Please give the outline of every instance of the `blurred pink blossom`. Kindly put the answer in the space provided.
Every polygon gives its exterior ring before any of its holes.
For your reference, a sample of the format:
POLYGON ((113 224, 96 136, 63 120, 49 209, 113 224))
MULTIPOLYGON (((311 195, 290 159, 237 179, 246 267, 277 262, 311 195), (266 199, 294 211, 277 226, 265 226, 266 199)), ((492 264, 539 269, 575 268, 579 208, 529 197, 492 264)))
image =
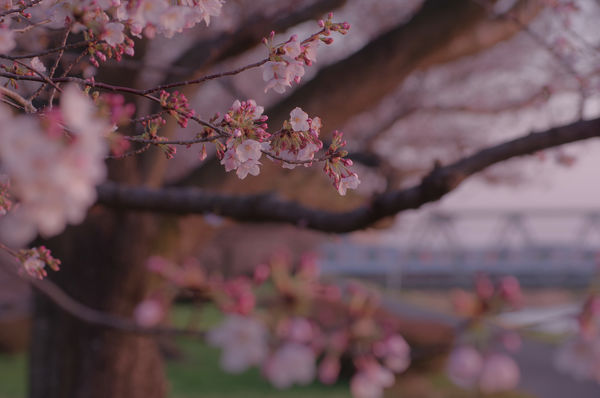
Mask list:
POLYGON ((314 352, 307 346, 295 343, 286 343, 275 352, 267 361, 264 368, 264 372, 267 379, 277 388, 282 389, 290 387, 295 384, 306 385, 310 383, 314 380, 316 373, 316 365, 315 367, 316 358, 314 352))
POLYGON ((234 314, 230 314, 226 318, 219 326, 209 331, 207 338, 208 344, 222 348, 222 353, 220 362, 223 369, 228 372, 233 373, 240 373, 254 365, 260 365, 267 355, 268 351, 268 332, 264 324, 256 318, 234 314))

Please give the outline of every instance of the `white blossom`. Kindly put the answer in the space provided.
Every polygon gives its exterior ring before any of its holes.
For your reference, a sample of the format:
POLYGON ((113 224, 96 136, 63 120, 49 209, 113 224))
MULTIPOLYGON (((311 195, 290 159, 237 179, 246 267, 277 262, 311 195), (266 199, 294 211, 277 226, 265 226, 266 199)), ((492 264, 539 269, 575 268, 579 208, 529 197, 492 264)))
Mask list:
POLYGON ((515 361, 510 357, 504 354, 500 354, 493 354, 486 358, 483 365, 479 382, 479 387, 481 391, 487 394, 512 390, 517 387, 520 376, 519 368, 515 361))
POLYGON ((123 32, 124 28, 124 24, 117 22, 109 22, 104 27, 104 32, 101 38, 106 41, 106 43, 113 47, 121 43, 125 40, 125 36, 123 32))
POLYGON ((298 132, 303 131, 307 131, 309 128, 308 118, 308 114, 298 107, 295 107, 290 113, 290 123, 293 130, 298 132))
POLYGON ((356 189, 360 183, 360 181, 357 175, 357 174, 354 173, 349 176, 341 178, 338 186, 338 190, 339 194, 343 196, 346 195, 347 189, 356 189))
POLYGON ((40 73, 42 73, 46 72, 46 67, 38 57, 35 57, 31 59, 30 64, 31 68, 40 73))
POLYGON ((82 222, 89 208, 96 200, 95 185, 103 181, 106 175, 105 157, 108 151, 105 135, 110 129, 109 123, 95 116, 93 103, 74 85, 69 85, 64 88, 61 99, 60 110, 64 123, 73 139, 68 141, 51 135, 42 128, 38 118, 26 115, 14 116, 4 107, 0 107, 0 121, 3 126, 0 136, 0 163, 11 180, 11 192, 17 200, 18 207, 3 218, 0 230, 3 237, 17 244, 24 244, 34 238, 36 231, 47 237, 61 233, 67 223, 76 224, 82 222))
POLYGON ((222 348, 221 363, 222 368, 227 371, 233 373, 241 373, 251 366, 261 364, 268 352, 267 338, 268 334, 266 327, 257 319, 252 317, 233 314, 227 316, 225 320, 217 327, 209 331, 207 338, 209 344, 222 348))
POLYGON ((245 162, 248 160, 258 160, 262 154, 261 150, 262 146, 260 142, 250 139, 248 139, 243 141, 236 147, 236 151, 237 157, 240 162, 245 162))
POLYGON ((293 35, 288 42, 283 45, 282 47, 285 53, 289 58, 294 59, 300 55, 301 53, 301 48, 296 35, 293 35))
POLYGON ((464 388, 470 388, 478 381, 483 363, 483 359, 480 353, 474 347, 468 346, 465 346, 454 349, 448 358, 447 367, 447 374, 451 381, 457 385, 464 388))
POLYGON ((267 378, 274 386, 280 389, 288 388, 295 384, 306 385, 310 383, 314 380, 316 373, 316 360, 315 355, 312 349, 304 345, 295 343, 286 343, 273 354, 266 363, 264 371, 267 378))

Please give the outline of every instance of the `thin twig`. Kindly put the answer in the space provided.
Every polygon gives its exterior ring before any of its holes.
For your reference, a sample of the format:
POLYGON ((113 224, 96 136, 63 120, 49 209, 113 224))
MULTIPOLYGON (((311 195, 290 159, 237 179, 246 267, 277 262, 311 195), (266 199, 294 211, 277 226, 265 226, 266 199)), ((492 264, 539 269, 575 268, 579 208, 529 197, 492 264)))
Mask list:
POLYGON ((37 109, 33 105, 28 99, 26 99, 19 94, 3 86, 0 86, 0 93, 4 96, 10 98, 23 107, 24 110, 29 113, 36 113, 37 109))

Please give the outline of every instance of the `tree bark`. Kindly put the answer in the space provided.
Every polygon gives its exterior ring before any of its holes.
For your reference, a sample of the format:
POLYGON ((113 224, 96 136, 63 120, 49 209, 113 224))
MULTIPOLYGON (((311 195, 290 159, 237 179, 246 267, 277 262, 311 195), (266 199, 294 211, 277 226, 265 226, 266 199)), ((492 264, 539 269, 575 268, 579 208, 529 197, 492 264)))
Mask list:
MULTIPOLYGON (((156 341, 152 338, 89 325, 69 315, 43 296, 35 294, 30 369, 30 398, 160 398, 166 395, 166 383, 162 360, 156 341)), ((72 298, 94 309, 112 314, 131 317, 134 308, 145 296, 149 287, 148 281, 149 275, 145 263, 159 234, 156 218, 151 215, 132 214, 95 207, 91 209, 84 223, 75 227, 68 227, 64 233, 44 243, 62 263, 61 270, 50 275, 51 279, 72 298)), ((110 180, 139 184, 145 164, 144 156, 108 163, 110 180)), ((110 70, 97 78, 103 81, 110 81, 118 85, 130 84, 138 72, 110 70)), ((146 42, 141 41, 136 46, 136 58, 143 58, 146 42)))
MULTIPOLYGON (((159 398, 165 396, 166 386, 162 360, 156 342, 153 338, 88 325, 65 313, 43 296, 35 295, 35 316, 33 325, 30 376, 30 398, 159 398)), ((152 221, 149 216, 120 214, 96 208, 93 213, 83 225, 70 229, 64 234, 48 243, 54 254, 64 261, 61 271, 52 275, 52 279, 73 298, 95 309, 124 316, 130 316, 136 303, 142 300, 147 289, 148 273, 143 265, 147 257, 153 234, 152 221)))

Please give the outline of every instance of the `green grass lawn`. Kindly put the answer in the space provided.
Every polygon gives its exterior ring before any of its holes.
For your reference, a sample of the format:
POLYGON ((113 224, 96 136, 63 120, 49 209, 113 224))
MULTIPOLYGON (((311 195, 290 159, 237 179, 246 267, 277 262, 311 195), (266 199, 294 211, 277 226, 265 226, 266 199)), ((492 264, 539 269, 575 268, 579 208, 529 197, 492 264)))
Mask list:
POLYGON ((0 355, 0 398, 22 398, 26 396, 26 354, 13 355, 0 355))

